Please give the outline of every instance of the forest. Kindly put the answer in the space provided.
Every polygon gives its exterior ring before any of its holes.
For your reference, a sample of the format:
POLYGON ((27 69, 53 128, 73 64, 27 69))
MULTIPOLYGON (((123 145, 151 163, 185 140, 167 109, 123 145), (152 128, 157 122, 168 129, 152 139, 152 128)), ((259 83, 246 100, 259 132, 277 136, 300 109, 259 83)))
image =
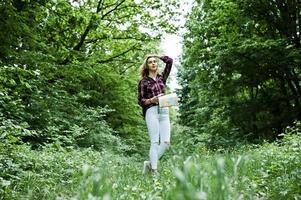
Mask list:
MULTIPOLYGON (((113 199, 228 200, 271 200, 301 200, 301 0, 183 0, 5 0, 1 0, 0 5, 0 200, 25 199, 109 200, 113 199), (147 54, 169 55, 160 46, 166 34, 181 36, 182 52, 174 64, 173 70, 177 69, 176 79, 179 85, 175 91, 180 99, 179 106, 170 108, 170 117, 172 125, 171 148, 160 160, 159 175, 155 177, 150 174, 142 174, 143 161, 147 160, 150 143, 146 125, 137 98, 137 85, 140 79, 139 69, 147 54)), ((167 83, 167 92, 172 92, 170 79, 167 83)), ((160 62, 160 70, 165 66, 160 62)))

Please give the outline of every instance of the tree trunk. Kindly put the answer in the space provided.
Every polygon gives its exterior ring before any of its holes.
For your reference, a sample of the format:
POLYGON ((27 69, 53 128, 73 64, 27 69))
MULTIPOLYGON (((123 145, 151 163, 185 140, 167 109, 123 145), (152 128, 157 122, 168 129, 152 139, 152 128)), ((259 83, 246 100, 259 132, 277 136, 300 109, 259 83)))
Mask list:
POLYGON ((284 100, 287 106, 288 110, 291 110, 291 105, 289 99, 286 97, 288 97, 288 93, 285 85, 285 81, 283 77, 278 78, 280 79, 280 86, 283 96, 285 97, 284 100))
POLYGON ((293 94, 294 99, 295 103, 295 106, 299 108, 300 108, 300 102, 298 96, 299 96, 297 91, 295 85, 292 80, 288 79, 287 78, 287 82, 291 91, 293 94))
POLYGON ((257 115, 256 105, 255 101, 257 96, 258 91, 258 87, 256 85, 256 91, 254 95, 254 87, 251 87, 250 95, 251 97, 251 129, 253 133, 257 138, 258 136, 258 128, 256 123, 257 121, 256 113, 257 115))

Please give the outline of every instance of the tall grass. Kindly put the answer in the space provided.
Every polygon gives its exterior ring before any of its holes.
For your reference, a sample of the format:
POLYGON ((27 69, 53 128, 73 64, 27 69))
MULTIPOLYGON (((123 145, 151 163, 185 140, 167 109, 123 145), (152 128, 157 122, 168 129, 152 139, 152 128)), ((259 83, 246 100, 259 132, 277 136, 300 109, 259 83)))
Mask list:
POLYGON ((4 150, 0 147, 0 168, 7 171, 0 172, 0 199, 99 199, 179 199, 217 200, 238 199, 301 199, 301 158, 300 154, 301 140, 300 132, 294 129, 290 130, 281 142, 267 143, 255 146, 251 145, 240 146, 230 151, 214 152, 199 144, 195 147, 195 151, 188 152, 184 145, 180 145, 179 138, 189 137, 178 128, 174 136, 173 147, 163 158, 160 162, 160 176, 142 175, 142 164, 145 158, 137 157, 128 157, 105 151, 100 152, 90 149, 68 149, 52 146, 48 146, 39 150, 32 150, 24 144, 12 149, 9 157, 4 154, 4 150))

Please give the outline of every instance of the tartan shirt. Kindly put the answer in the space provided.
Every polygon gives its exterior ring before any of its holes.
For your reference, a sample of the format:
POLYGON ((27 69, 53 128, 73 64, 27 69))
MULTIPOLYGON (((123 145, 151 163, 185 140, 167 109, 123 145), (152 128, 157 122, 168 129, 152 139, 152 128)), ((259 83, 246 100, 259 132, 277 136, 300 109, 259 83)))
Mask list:
POLYGON ((165 92, 166 82, 171 70, 173 59, 167 56, 163 56, 159 58, 166 64, 166 65, 162 73, 157 75, 155 81, 153 78, 146 76, 142 78, 139 82, 138 87, 138 103, 142 108, 144 118, 145 118, 146 110, 151 107, 157 105, 155 104, 144 105, 146 100, 164 93, 165 92))

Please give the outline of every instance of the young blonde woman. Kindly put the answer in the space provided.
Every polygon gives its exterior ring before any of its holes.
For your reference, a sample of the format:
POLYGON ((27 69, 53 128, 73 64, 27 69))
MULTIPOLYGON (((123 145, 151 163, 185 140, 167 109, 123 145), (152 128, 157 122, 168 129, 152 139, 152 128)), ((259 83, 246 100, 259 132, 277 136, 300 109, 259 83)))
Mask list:
POLYGON ((141 68, 141 79, 138 85, 138 102, 142 109, 144 118, 146 122, 147 127, 150 140, 149 161, 145 161, 143 168, 143 173, 150 171, 157 175, 158 161, 164 153, 170 146, 170 131, 169 108, 159 108, 158 103, 158 96, 163 95, 165 92, 166 82, 171 70, 172 65, 173 61, 170 57, 166 56, 159 57, 155 55, 147 56, 141 68), (158 61, 160 58, 165 64, 165 68, 161 74, 158 73, 158 61))

